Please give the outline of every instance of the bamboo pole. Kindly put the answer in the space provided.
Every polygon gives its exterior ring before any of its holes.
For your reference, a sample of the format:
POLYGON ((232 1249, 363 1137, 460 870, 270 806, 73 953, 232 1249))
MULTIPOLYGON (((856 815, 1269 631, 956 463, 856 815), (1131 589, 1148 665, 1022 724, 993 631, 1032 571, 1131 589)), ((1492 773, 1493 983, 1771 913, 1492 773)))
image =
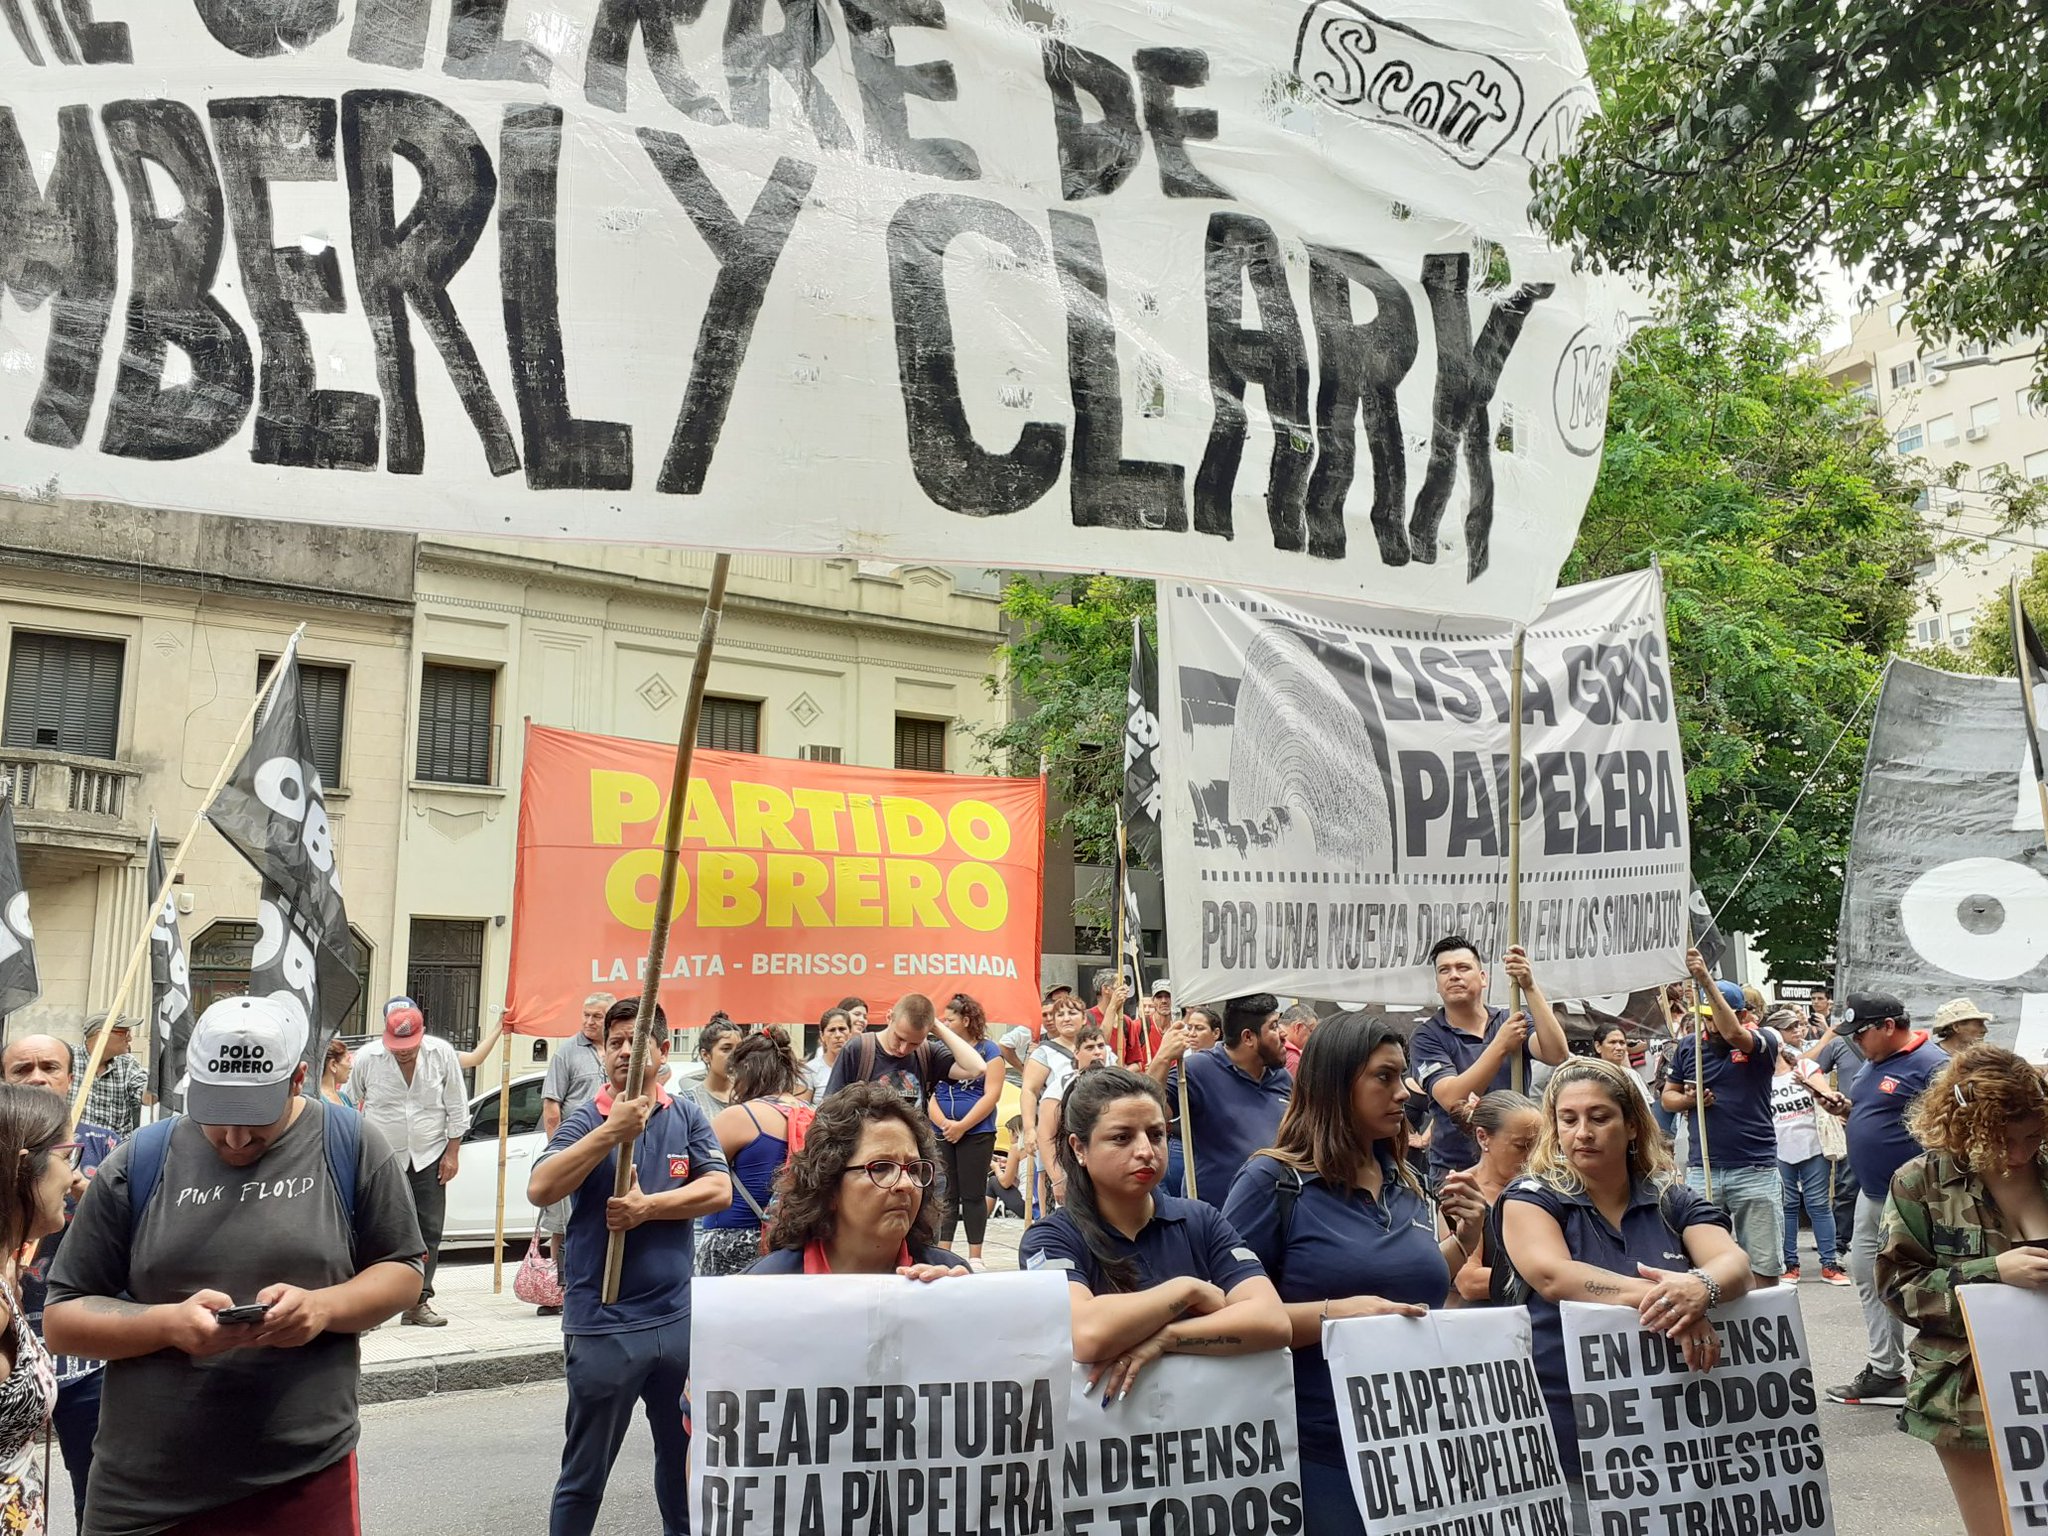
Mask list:
POLYGON ((2019 574, 2014 572, 2009 587, 2010 623, 2018 676, 2021 684, 2025 723, 2029 733, 2030 757, 2036 768, 2037 793, 2042 813, 2044 840, 2048 840, 2048 780, 2044 780, 2039 771, 2041 760, 2041 725, 2034 697, 2035 680, 2025 642, 2019 574))
MULTIPOLYGON (((1521 944, 1520 890, 1522 845, 1522 758, 1524 695, 1523 671, 1526 629, 1518 629, 1514 638, 1510 700, 1508 790, 1509 843, 1507 932, 1510 949, 1521 944)), ((1511 1086, 1516 1093, 1526 1093, 1527 1068, 1524 1050, 1518 1047, 1511 1062, 1511 1086)), ((1510 982, 1510 1014, 1522 1010, 1525 1002, 1520 985, 1510 982)))
MULTIPOLYGON (((648 959, 637 1016, 625 1090, 626 1098, 638 1098, 643 1091, 647 1050, 657 1005, 674 898, 686 796, 710 664, 722 615, 730 569, 731 555, 721 552, 715 556, 682 719, 666 817, 658 893, 651 925, 648 959)), ((611 1231, 608 1236, 601 1301, 608 1306, 616 1303, 623 1261, 624 1231, 611 1231)), ((613 1197, 624 1197, 632 1182, 634 1141, 628 1141, 619 1149, 613 1197)))
MULTIPOLYGON (((273 667, 229 742, 226 756, 204 796, 151 904, 147 907, 141 928, 108 1009, 106 1026, 97 1033, 75 1096, 67 1128, 67 1139, 75 1136, 83 1116, 86 1097, 103 1064, 105 1044, 114 1022, 121 1018, 147 954, 157 915, 170 897, 206 815, 233 770, 244 738, 283 672, 282 664, 273 667)), ((303 622, 293 633, 285 651, 288 655, 305 632, 303 622)))
MULTIPOLYGON (((1705 1083, 1704 1062, 1706 1051, 1705 1029, 1702 1024, 1697 983, 1689 975, 1687 985, 1688 1021, 1692 1029, 1695 1048, 1695 1119, 1694 1130, 1698 1140, 1699 1160, 1703 1175, 1704 1195, 1711 1201, 1713 1193, 1712 1175, 1705 1119, 1707 1089, 1705 1083)), ((1689 952, 1696 947, 1690 916, 1687 920, 1687 948, 1689 952)))
POLYGON ((501 1029, 501 1045, 500 1058, 501 1080, 498 1102, 498 1166, 494 1242, 493 1294, 501 1294, 503 1289, 506 1196, 509 1156, 509 1088, 512 1032, 501 1029))

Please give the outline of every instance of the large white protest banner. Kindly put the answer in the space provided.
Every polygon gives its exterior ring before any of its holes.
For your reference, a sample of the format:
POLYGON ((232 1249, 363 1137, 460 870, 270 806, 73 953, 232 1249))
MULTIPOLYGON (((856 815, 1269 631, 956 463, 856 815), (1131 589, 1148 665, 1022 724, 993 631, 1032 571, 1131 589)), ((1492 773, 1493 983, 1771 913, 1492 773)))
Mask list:
POLYGON ((2009 1532, 2048 1531, 2048 1345, 2048 1295, 2002 1284, 1974 1284, 1957 1287, 1969 1336, 2009 1532))
POLYGON ((1561 1309, 1568 1376, 1574 1400, 1580 1459, 1596 1536, 1707 1536, 1765 1532, 1831 1536, 1835 1525, 1817 1411, 1817 1394, 1797 1297, 1791 1287, 1773 1287, 1730 1303, 1710 1315, 1723 1344, 1723 1362, 1705 1374, 1689 1369, 1679 1348, 1661 1335, 1642 1330, 1635 1309, 1566 1302, 1561 1309))
POLYGON ((1526 1308, 1432 1312, 1424 1318, 1345 1319, 1324 1324, 1324 1343, 1353 1490, 1370 1536, 1566 1536, 1570 1529, 1565 1480, 1532 1355, 1531 1323, 1526 1308))
MULTIPOLYGON (((1507 921, 1509 719, 1513 634, 1507 625, 1173 583, 1160 590, 1167 928, 1176 993, 1199 1002, 1251 989, 1344 1000, 1422 999, 1433 994, 1430 945, 1450 933, 1471 937, 1491 959, 1504 952, 1507 921)), ((1682 973, 1689 871, 1686 795, 1659 579, 1651 571, 1561 591, 1527 633, 1524 672, 1522 937, 1553 997, 1620 993, 1682 973)))
POLYGON ((1127 1396, 1106 1404, 1087 1390, 1087 1367, 1075 1366, 1064 1456, 1065 1536, 1137 1536, 1138 1532, 1211 1533, 1215 1536, 1295 1536, 1304 1525, 1291 1363, 1286 1350, 1223 1360, 1170 1355, 1147 1367, 1127 1396))
POLYGON ((734 1277, 698 1281, 692 1305, 692 1498, 697 1536, 840 1536, 975 1536, 998 1530, 1017 1536, 1055 1536, 1060 1531, 1061 1451, 1068 1413, 1071 1348, 1068 1289, 1056 1275, 1014 1274, 921 1284, 893 1277, 734 1277))
POLYGON ((7 0, 0 38, 0 285, 21 307, 0 311, 0 485, 147 505, 479 533, 1220 577, 1449 611, 1533 614, 1566 556, 1598 466, 1610 371, 1634 298, 1551 245, 1531 219, 1530 170, 1567 147, 1595 100, 1563 0, 1256 3, 1236 0, 620 0, 7 0))

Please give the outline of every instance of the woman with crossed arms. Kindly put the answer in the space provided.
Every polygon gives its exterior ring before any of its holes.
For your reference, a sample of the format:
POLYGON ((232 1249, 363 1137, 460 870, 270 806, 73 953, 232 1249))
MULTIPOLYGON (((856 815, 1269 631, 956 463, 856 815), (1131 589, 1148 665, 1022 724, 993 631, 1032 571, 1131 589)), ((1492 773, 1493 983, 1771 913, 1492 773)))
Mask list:
POLYGON ((1022 1268, 1063 1271, 1069 1283, 1075 1360, 1089 1366, 1089 1387, 1106 1407, 1124 1397, 1144 1367, 1168 1352, 1230 1357, 1279 1349, 1288 1343, 1292 1329, 1271 1283, 1219 1211, 1201 1202, 1179 1199, 1158 1190, 1167 1165, 1164 1093, 1154 1081, 1124 1067, 1105 1064, 1080 1075, 1065 1092, 1059 1151, 1066 1200, 1060 1211, 1028 1228, 1019 1250, 1022 1268))
POLYGON ((1353 1496, 1322 1339, 1324 1322, 1348 1317, 1419 1316, 1446 1303, 1453 1274, 1478 1247, 1484 1206, 1471 1171, 1453 1172, 1443 1182, 1440 1208, 1429 1200, 1407 1159, 1406 1052, 1401 1036, 1384 1020, 1350 1012, 1326 1020, 1310 1037, 1273 1147, 1253 1155, 1232 1186, 1222 1219, 1238 1230, 1278 1289, 1289 1327, 1308 1536, 1363 1536, 1364 1524, 1353 1496))
POLYGON ((1574 1058, 1559 1067, 1545 1087, 1539 1136, 1525 1176, 1502 1195, 1502 1257, 1528 1286, 1535 1358, 1571 1499, 1575 1532, 1590 1532, 1564 1347, 1560 1304, 1567 1301, 1633 1306, 1644 1326, 1682 1345, 1688 1365, 1704 1372, 1720 1361, 1720 1342, 1706 1315, 1711 1307, 1745 1294, 1751 1281, 1749 1256, 1733 1239, 1729 1216, 1672 1177, 1672 1166, 1645 1097, 1630 1084, 1623 1069, 1601 1059, 1574 1058))

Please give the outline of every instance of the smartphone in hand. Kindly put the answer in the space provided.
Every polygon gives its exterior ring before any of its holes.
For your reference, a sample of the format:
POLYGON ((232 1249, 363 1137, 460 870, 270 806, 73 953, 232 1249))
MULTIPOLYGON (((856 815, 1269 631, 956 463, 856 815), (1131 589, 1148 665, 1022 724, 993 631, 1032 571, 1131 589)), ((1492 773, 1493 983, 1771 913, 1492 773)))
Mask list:
POLYGON ((274 1303, 253 1303, 229 1307, 215 1314, 217 1322, 222 1325, 252 1325, 261 1323, 274 1303))

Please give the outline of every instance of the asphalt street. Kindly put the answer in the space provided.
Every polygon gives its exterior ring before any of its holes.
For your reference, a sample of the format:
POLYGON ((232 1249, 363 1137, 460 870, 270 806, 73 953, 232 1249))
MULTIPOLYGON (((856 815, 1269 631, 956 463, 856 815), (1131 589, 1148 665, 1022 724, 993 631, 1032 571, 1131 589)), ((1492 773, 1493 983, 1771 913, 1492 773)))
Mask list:
MULTIPOLYGON (((431 1531, 438 1536, 519 1536, 543 1531, 561 1445, 563 1396, 558 1383, 487 1392, 456 1394, 366 1409, 361 1452, 365 1531, 375 1536, 431 1531)), ((1821 1409, 1838 1536, 1952 1536, 1959 1527, 1932 1449, 1896 1430, 1892 1409, 1846 1409, 1823 1402, 1821 1409)), ((1826 1287, 1811 1278, 1798 1288, 1821 1386, 1853 1377, 1864 1359, 1861 1316, 1853 1289, 1826 1287)), ((660 1536, 651 1483, 651 1444, 643 1422, 636 1422, 619 1461, 599 1529, 600 1536, 660 1536)), ((53 1511, 52 1532, 71 1533, 68 1500, 63 1511, 53 1511)), ((1817 1277, 1818 1259, 1808 1250, 1804 1273, 1817 1277)))

